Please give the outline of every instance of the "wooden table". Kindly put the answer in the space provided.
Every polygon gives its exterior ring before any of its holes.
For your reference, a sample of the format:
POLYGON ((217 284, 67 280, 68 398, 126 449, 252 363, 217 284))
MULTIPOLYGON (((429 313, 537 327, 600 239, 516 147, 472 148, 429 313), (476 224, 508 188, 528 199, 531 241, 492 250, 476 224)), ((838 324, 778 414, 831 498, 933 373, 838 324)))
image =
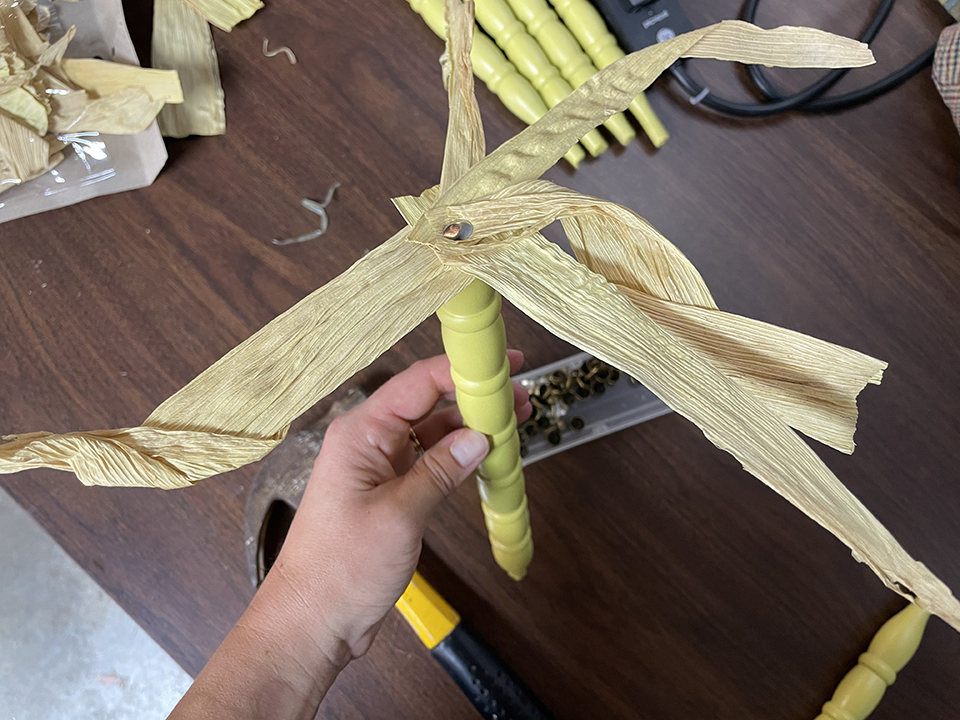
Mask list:
MULTIPOLYGON (((402 0, 311 3, 273 0, 232 34, 216 33, 228 106, 227 136, 170 142, 170 163, 153 186, 0 226, 0 428, 5 431, 92 429, 136 425, 157 405, 221 355, 401 227, 388 197, 415 192, 438 181, 447 113, 437 60, 442 45, 402 0), (320 241, 278 249, 269 239, 306 232, 314 223, 299 198, 320 196, 334 180, 344 183, 330 209, 331 229, 320 241), (295 49, 298 65, 260 55, 263 38, 295 49)), ((537 553, 527 579, 517 585, 495 566, 489 552, 475 488, 466 486, 439 510, 427 533, 424 569, 429 578, 508 660, 559 718, 812 718, 883 620, 904 604, 838 542, 706 441, 696 426, 671 415, 537 464, 527 474, 537 553)), ((547 178, 636 209, 683 249, 707 279, 722 307, 859 349, 891 362, 882 386, 864 391, 857 451, 851 458, 818 446, 827 462, 914 556, 960 592, 960 486, 957 481, 960 392, 960 215, 958 134, 926 75, 864 108, 831 117, 792 116, 761 122, 718 120, 691 107, 662 80, 651 100, 674 136, 658 153, 642 140, 610 151, 576 171, 556 166, 547 178)), ((3 477, 2 484, 188 672, 197 674, 251 598, 241 539, 245 495, 256 466, 180 491, 86 488, 69 475, 47 470, 3 477)), ((474 718, 474 711, 394 613, 369 654, 349 667, 330 692, 320 716, 334 718, 474 718)), ((960 635, 935 619, 919 652, 874 717, 954 718, 960 703, 960 635)), ((900 2, 876 45, 879 63, 843 83, 847 88, 900 66, 933 42, 948 16, 931 0, 900 2)), ((822 0, 800 8, 764 7, 760 24, 807 23, 856 35, 868 10, 822 0)), ((438 322, 430 320, 353 381, 367 389, 412 361, 441 351, 438 322)), ((504 308, 508 332, 534 367, 572 352, 512 307, 504 308)), ((483 87, 479 94, 491 149, 522 128, 483 87)), ((693 71, 717 88, 737 93, 732 68, 700 61, 693 71)), ((143 57, 148 57, 149 6, 130 6, 128 18, 143 57)), ((737 2, 687 3, 700 23, 736 15, 737 2)), ((787 81, 802 82, 813 73, 795 72, 787 81)))

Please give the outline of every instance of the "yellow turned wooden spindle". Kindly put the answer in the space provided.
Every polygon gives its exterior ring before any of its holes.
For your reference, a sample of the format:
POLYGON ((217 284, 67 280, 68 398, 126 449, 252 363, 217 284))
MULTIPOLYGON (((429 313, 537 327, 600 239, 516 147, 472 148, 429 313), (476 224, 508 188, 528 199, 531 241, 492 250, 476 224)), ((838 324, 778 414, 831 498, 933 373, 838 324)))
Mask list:
MULTIPOLYGON (((511 62, 506 58, 493 41, 481 32, 475 30, 471 55, 474 72, 513 114, 527 124, 533 124, 549 110, 540 95, 527 79, 521 76, 511 62)), ((442 40, 445 36, 443 0, 407 0, 412 8, 424 19, 426 23, 442 40)), ((563 157, 575 168, 579 167, 586 154, 581 145, 575 144, 563 157)))
POLYGON ((478 471, 478 484, 483 510, 494 557, 499 565, 515 580, 522 579, 532 558, 533 546, 521 458, 509 365, 506 355, 506 336, 502 317, 500 295, 482 281, 475 281, 438 310, 437 314, 441 321, 444 347, 451 362, 451 371, 457 392, 457 402, 466 425, 490 437, 491 450, 478 471))
MULTIPOLYGON (((597 69, 568 29, 545 0, 506 0, 517 17, 524 22, 528 31, 538 42, 550 60, 560 71, 563 77, 574 87, 578 87, 596 73, 597 69)), ((632 125, 622 113, 618 113, 605 120, 604 125, 621 145, 627 145, 637 136, 632 125)))
POLYGON ((888 686, 893 684, 897 675, 913 656, 918 648, 930 614, 912 603, 884 623, 874 637, 865 653, 860 656, 857 665, 847 673, 838 686, 831 700, 825 703, 816 720, 865 720, 878 705, 888 686))
MULTIPOLYGON (((504 0, 474 0, 477 22, 497 43, 509 59, 517 68, 538 90, 548 106, 552 108, 572 92, 572 88, 546 56, 535 39, 527 31, 504 0)), ((580 140, 590 154, 596 157, 608 148, 608 144, 597 130, 591 130, 580 140)))
MULTIPOLYGON (((588 0, 550 0, 560 16, 598 68, 602 69, 624 56, 624 52, 618 47, 615 37, 610 34, 600 14, 588 0)), ((660 147, 669 139, 669 134, 651 107, 645 95, 642 93, 630 104, 629 109, 639 122, 655 147, 660 147)))

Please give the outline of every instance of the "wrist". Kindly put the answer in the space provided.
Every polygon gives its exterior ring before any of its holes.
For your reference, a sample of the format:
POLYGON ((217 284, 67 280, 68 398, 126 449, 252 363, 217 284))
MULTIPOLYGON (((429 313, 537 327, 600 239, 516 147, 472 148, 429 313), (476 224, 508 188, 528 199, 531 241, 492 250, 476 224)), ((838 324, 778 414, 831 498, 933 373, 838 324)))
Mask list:
POLYGON ((306 671, 321 676, 331 671, 338 674, 353 658, 349 646, 336 622, 340 601, 335 594, 326 590, 321 592, 286 564, 278 562, 270 572, 248 609, 249 621, 259 632, 268 633, 273 639, 270 643, 277 646, 277 652, 294 659, 306 671))
POLYGON ((308 720, 315 717, 321 701, 339 673, 351 659, 348 645, 327 629, 318 617, 317 607, 303 600, 309 595, 288 586, 286 578, 274 568, 245 612, 172 714, 171 719, 230 717, 239 720, 270 718, 281 720, 308 720))

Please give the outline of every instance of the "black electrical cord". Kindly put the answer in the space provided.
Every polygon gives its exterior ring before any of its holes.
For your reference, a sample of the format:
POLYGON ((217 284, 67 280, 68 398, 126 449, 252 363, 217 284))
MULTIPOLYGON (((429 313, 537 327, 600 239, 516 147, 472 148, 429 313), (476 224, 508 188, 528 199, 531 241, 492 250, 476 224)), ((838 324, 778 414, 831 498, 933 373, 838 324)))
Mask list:
MULTIPOLYGON (((816 112, 830 112, 850 108, 867 102, 897 87, 931 64, 935 50, 935 46, 921 55, 905 67, 868 86, 842 95, 823 98, 822 96, 847 73, 850 69, 839 69, 829 72, 816 82, 799 92, 787 95, 780 93, 758 66, 748 64, 747 69, 750 78, 758 90, 769 101, 762 103, 740 103, 727 100, 714 94, 691 78, 682 62, 675 63, 671 70, 674 77, 693 101, 717 112, 737 117, 752 118, 768 117, 791 111, 816 112)), ((868 44, 873 41, 887 19, 896 0, 882 0, 881 4, 859 39, 868 44)), ((755 19, 759 0, 747 0, 743 13, 744 20, 751 22, 755 19)))

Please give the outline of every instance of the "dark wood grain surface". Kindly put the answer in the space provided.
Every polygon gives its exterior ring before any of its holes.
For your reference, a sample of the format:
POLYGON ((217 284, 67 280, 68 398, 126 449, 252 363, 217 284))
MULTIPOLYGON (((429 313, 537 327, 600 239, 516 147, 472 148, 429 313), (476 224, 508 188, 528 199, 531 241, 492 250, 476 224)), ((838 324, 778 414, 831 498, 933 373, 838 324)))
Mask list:
MULTIPOLYGON (((402 223, 387 198, 418 191, 438 181, 447 111, 437 61, 442 44, 402 0, 339 2, 268 1, 267 8, 229 34, 216 32, 230 123, 227 136, 169 142, 170 163, 152 187, 0 225, 0 429, 5 432, 135 426, 157 405, 227 351, 394 232, 402 223), (317 242, 278 249, 269 239, 305 232, 313 225, 299 198, 320 196, 333 181, 344 183, 330 209, 331 231, 317 242), (263 38, 293 48, 299 64, 260 55, 263 38)), ((534 465, 527 473, 537 552, 527 580, 514 584, 490 557, 475 487, 465 487, 441 508, 427 532, 424 569, 429 578, 505 657, 559 718, 812 718, 883 620, 902 605, 845 547, 708 443, 696 426, 671 415, 534 465)), ((691 107, 662 80, 650 97, 673 137, 658 153, 641 139, 572 171, 557 166, 547 178, 638 210, 688 254, 709 283, 721 307, 849 346, 890 361, 883 385, 863 394, 857 451, 851 458, 818 446, 825 460, 914 556, 960 592, 960 418, 960 212, 958 135, 926 74, 864 108, 829 117, 790 116, 761 122, 717 120, 691 107)), ((181 491, 87 488, 65 473, 38 471, 3 477, 2 485, 190 674, 198 672, 253 596, 244 565, 242 514, 253 466, 181 491)), ((370 653, 340 676, 320 713, 327 718, 474 718, 474 711, 393 613, 370 653)), ((875 718, 956 718, 960 712, 960 635, 935 619, 917 656, 885 698, 875 718)), ((875 46, 879 63, 843 81, 848 88, 890 71, 931 45, 949 18, 932 0, 901 1, 875 46)), ((804 23, 856 35, 874 4, 818 2, 764 5, 760 24, 804 23)), ((438 322, 431 319, 351 382, 369 388, 414 360, 441 351, 438 322)), ((564 356, 572 350, 508 306, 507 331, 534 367, 564 356)), ((478 91, 491 148, 522 128, 483 87, 478 91)), ((733 96, 740 92, 735 68, 699 61, 693 72, 733 96)), ((142 57, 148 57, 150 3, 128 5, 128 18, 142 57)), ((739 4, 727 1, 685 4, 699 23, 734 16, 739 4)), ((796 71, 775 75, 795 86, 814 74, 796 71)))

